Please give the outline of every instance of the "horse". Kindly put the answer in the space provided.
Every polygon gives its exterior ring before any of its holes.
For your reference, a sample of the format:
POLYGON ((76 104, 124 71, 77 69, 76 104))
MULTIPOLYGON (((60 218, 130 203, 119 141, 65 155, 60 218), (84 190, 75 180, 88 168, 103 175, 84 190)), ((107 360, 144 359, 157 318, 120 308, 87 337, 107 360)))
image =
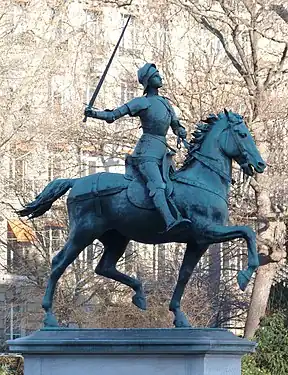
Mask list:
MULTIPOLYGON (((242 238, 246 240, 248 253, 248 267, 238 272, 237 279, 240 289, 245 290, 254 272, 260 266, 256 246, 256 233, 248 226, 228 226, 228 196, 232 173, 232 160, 236 161, 246 175, 252 176, 255 172, 262 173, 266 166, 242 117, 239 114, 225 110, 217 115, 212 115, 198 124, 193 139, 189 144, 189 150, 182 167, 174 170, 169 174, 172 187, 170 198, 183 217, 190 220, 190 224, 181 231, 175 232, 163 232, 163 220, 153 207, 140 207, 132 203, 128 196, 130 181, 125 179, 125 175, 117 173, 98 173, 84 177, 72 179, 57 179, 49 183, 33 202, 26 205, 18 214, 32 218, 40 216, 50 209, 53 202, 70 190, 67 202, 69 221, 69 236, 64 246, 52 260, 51 270, 42 304, 45 311, 44 326, 51 327, 59 325, 53 311, 53 298, 57 282, 67 268, 87 246, 97 239, 104 245, 104 251, 95 270, 96 274, 115 280, 128 286, 134 290, 132 301, 138 308, 146 310, 146 301, 144 291, 141 281, 119 271, 115 266, 123 254, 130 240, 148 244, 160 244, 174 242, 187 244, 175 289, 168 308, 174 315, 174 327, 190 327, 190 323, 181 308, 181 300, 184 290, 197 263, 211 244, 242 238)), ((148 195, 142 199, 144 203, 150 199, 148 195)))

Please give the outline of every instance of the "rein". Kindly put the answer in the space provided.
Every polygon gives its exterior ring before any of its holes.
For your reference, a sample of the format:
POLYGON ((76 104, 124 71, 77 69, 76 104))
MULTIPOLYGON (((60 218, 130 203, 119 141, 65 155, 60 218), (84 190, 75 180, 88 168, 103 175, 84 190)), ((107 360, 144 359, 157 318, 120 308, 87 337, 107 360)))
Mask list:
MULTIPOLYGON (((217 166, 209 161, 209 159, 213 159, 212 158, 203 154, 196 150, 193 156, 197 160, 205 166, 217 174, 222 178, 229 184, 231 184, 232 181, 229 175, 224 172, 217 166)), ((215 161, 217 160, 215 159, 214 159, 215 161)))
POLYGON ((186 178, 185 177, 177 176, 177 172, 170 177, 171 180, 181 183, 199 188, 207 191, 216 195, 224 200, 228 207, 228 200, 222 195, 220 191, 216 190, 214 190, 210 187, 197 181, 186 178))

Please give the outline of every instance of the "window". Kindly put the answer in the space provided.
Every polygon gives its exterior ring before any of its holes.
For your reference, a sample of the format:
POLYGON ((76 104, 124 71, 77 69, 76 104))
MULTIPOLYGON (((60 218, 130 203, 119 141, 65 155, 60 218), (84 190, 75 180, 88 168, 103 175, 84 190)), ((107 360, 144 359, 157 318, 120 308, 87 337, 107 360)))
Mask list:
POLYGON ((101 59, 94 59, 89 65, 89 69, 88 71, 90 79, 93 83, 92 85, 94 88, 94 90, 96 86, 105 69, 105 68, 103 65, 103 60, 101 59))
POLYGON ((61 75, 53 75, 50 80, 49 95, 49 99, 52 110, 58 113, 62 111, 63 109, 65 92, 64 91, 64 77, 61 75))
POLYGON ((86 5, 87 7, 85 11, 86 15, 86 19, 85 30, 90 37, 95 40, 95 44, 99 44, 99 38, 101 42, 101 40, 100 36, 101 36, 103 21, 103 14, 101 10, 95 8, 89 7, 88 2, 86 2, 87 4, 86 5))
POLYGON ((52 253, 58 252, 61 248, 62 242, 62 229, 58 228, 50 228, 51 238, 51 249, 52 253))
POLYGON ((45 241, 44 243, 47 248, 47 249, 52 256, 61 249, 64 243, 64 228, 57 226, 50 225, 45 228, 45 232, 44 233, 45 237, 45 241))
MULTIPOLYGON (((121 44, 119 49, 119 53, 120 55, 124 55, 127 53, 135 53, 139 52, 139 46, 140 32, 138 27, 137 29, 136 18, 132 16, 129 22, 129 26, 128 26, 122 39, 121 44)), ((125 26, 129 15, 125 14, 121 14, 121 20, 122 28, 125 26)))
MULTIPOLYGON (((98 58, 92 58, 94 59, 90 61, 89 66, 87 73, 89 78, 88 79, 88 83, 86 91, 86 103, 90 103, 89 102, 102 75, 105 69, 104 62, 102 59, 98 58)), ((100 93, 98 100, 101 97, 103 99, 105 91, 106 90, 102 90, 100 93)))
POLYGON ((122 159, 116 158, 106 157, 108 156, 89 157, 85 156, 87 157, 83 157, 82 161, 81 176, 85 176, 90 175, 96 173, 102 172, 123 173, 124 171, 124 162, 122 159))
POLYGON ((93 95, 96 85, 95 88, 92 84, 88 84, 86 88, 85 103, 86 104, 88 104, 93 95))
POLYGON ((28 258, 29 254, 30 246, 29 244, 25 244, 19 243, 14 239, 9 239, 7 243, 7 267, 10 273, 22 274, 25 271, 22 269, 23 265, 23 260, 24 258, 28 258))
POLYGON ((16 4, 17 3, 21 6, 25 6, 29 4, 30 0, 16 0, 16 4))
POLYGON ((16 191, 19 190, 23 193, 30 194, 35 191, 35 187, 34 180, 33 176, 29 176, 28 169, 28 161, 24 156, 15 159, 15 173, 14 184, 14 188, 16 191))
POLYGON ((89 160, 88 163, 88 173, 89 175, 97 173, 97 164, 96 160, 89 160))
POLYGON ((221 243, 221 269, 222 277, 229 279, 231 275, 230 268, 230 257, 231 257, 229 249, 229 243, 221 243))
POLYGON ((27 175, 27 162, 24 158, 24 155, 20 155, 16 157, 15 156, 11 156, 9 162, 9 175, 8 177, 11 184, 15 183, 15 186, 23 188, 24 184, 25 178, 27 175))
POLYGON ((6 313, 5 318, 5 333, 6 339, 15 339, 25 335, 25 331, 21 329, 21 316, 23 312, 24 308, 20 306, 16 305, 15 306, 12 302, 7 305, 5 309, 6 313))
POLYGON ((64 177, 63 174, 62 157, 61 159, 60 155, 52 155, 49 157, 48 164, 48 177, 49 181, 54 180, 54 179, 64 177))
POLYGON ((15 273, 22 274, 24 270, 23 271, 23 266, 28 259, 31 253, 31 245, 35 236, 35 235, 31 227, 24 223, 20 220, 9 220, 7 223, 7 267, 10 273, 15 273))
POLYGON ((123 81, 121 84, 121 104, 127 103, 128 102, 137 96, 136 90, 132 83, 126 82, 123 81))
POLYGON ((61 92, 55 91, 54 90, 53 95, 52 102, 54 110, 58 113, 61 112, 62 102, 62 97, 60 93, 61 92))
POLYGON ((155 28, 153 31, 154 34, 153 37, 154 40, 152 46, 155 57, 156 55, 158 58, 160 53, 164 57, 167 47, 169 47, 171 43, 171 34, 169 30, 167 29, 159 28, 155 28))
POLYGON ((68 38, 66 34, 65 25, 65 21, 61 18, 58 22, 56 26, 56 32, 55 34, 56 40, 58 43, 57 47, 56 47, 58 51, 67 51, 68 49, 68 38))
POLYGON ((125 166, 123 160, 118 158, 108 158, 105 162, 105 169, 111 173, 120 173, 124 174, 125 172, 125 166))
POLYGON ((236 258, 237 264, 237 270, 241 270, 247 268, 248 264, 248 261, 247 250, 245 246, 244 247, 242 241, 240 244, 240 241, 237 245, 237 256, 236 254, 237 260, 236 258))
POLYGON ((82 159, 81 176, 85 176, 99 172, 105 171, 104 167, 102 167, 103 163, 101 161, 101 157, 87 157, 87 156, 82 159))
POLYGON ((209 274, 210 266, 210 262, 209 249, 207 249, 207 250, 200 259, 198 264, 198 268, 201 275, 203 276, 207 276, 209 274))

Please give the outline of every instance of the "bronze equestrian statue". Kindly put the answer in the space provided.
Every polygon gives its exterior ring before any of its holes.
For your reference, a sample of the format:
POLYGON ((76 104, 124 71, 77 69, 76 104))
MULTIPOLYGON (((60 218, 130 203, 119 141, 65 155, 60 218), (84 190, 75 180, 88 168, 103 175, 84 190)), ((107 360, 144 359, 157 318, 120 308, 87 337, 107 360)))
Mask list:
POLYGON ((36 199, 19 211, 19 215, 34 218, 45 213, 57 199, 71 189, 67 201, 70 231, 66 244, 52 260, 51 272, 42 305, 46 313, 44 322, 45 326, 57 326, 57 321, 52 310, 53 298, 57 282, 67 268, 87 246, 97 239, 104 245, 103 254, 95 270, 98 274, 125 284, 135 291, 131 301, 141 309, 147 309, 144 291, 140 281, 117 270, 116 265, 124 253, 130 240, 148 244, 157 244, 174 242, 187 244, 177 283, 169 307, 174 314, 174 326, 179 327, 190 327, 189 323, 181 308, 180 302, 186 285, 196 265, 210 244, 228 241, 242 237, 247 241, 248 255, 248 268, 240 271, 237 278, 240 288, 244 290, 259 265, 255 232, 249 226, 228 226, 228 204, 227 199, 231 180, 232 160, 236 161, 247 175, 251 176, 255 172, 262 173, 266 166, 242 117, 236 113, 225 111, 216 115, 211 115, 204 121, 198 124, 192 141, 188 144, 188 152, 183 165, 178 171, 173 167, 165 136, 170 125, 174 133, 184 140, 187 132, 180 124, 168 100, 158 95, 158 88, 162 86, 161 78, 154 64, 146 64, 138 73, 139 81, 144 85, 144 96, 136 99, 112 111, 96 111, 86 108, 85 115, 111 122, 125 115, 140 116, 143 134, 136 146, 132 156, 126 157, 126 175, 115 173, 98 173, 81 178, 69 179, 57 179, 49 183, 36 199))

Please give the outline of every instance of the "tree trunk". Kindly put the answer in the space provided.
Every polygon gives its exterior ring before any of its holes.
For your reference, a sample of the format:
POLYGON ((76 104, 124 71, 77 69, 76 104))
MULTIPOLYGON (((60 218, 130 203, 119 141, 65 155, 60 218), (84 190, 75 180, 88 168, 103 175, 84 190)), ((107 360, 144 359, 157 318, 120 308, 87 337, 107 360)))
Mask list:
POLYGON ((245 329, 245 338, 252 338, 259 325, 261 319, 265 314, 270 292, 271 287, 278 267, 278 263, 270 263, 260 268, 259 269, 256 276, 251 299, 248 315, 246 322, 245 329))
MULTIPOLYGON (((271 201, 270 190, 271 192, 271 179, 267 171, 262 175, 256 175, 257 181, 255 187, 254 186, 257 210, 257 215, 260 222, 262 217, 267 221, 268 226, 261 234, 261 227, 258 231, 258 239, 257 244, 259 253, 270 259, 271 262, 259 268, 256 275, 247 318, 245 326, 245 338, 252 338, 259 325, 261 319, 265 314, 267 305, 269 298, 271 287, 281 260, 285 257, 285 241, 286 227, 284 221, 277 217, 273 211, 271 201)), ((269 144, 263 136, 266 133, 263 125, 260 121, 251 125, 255 133, 255 138, 260 152, 264 160, 269 160, 269 144)))

